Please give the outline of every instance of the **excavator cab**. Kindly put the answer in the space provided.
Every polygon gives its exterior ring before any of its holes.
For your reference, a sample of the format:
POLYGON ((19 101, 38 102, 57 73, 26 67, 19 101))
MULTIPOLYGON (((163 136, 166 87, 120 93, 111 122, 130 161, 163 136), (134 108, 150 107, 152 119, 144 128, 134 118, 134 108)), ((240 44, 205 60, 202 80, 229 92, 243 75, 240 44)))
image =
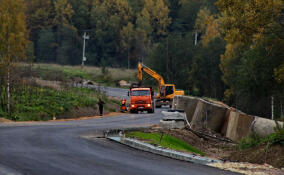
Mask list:
POLYGON ((162 86, 161 87, 159 97, 156 101, 156 107, 159 108, 163 105, 170 105, 168 106, 172 107, 172 104, 173 98, 175 94, 175 85, 171 84, 166 84, 162 86))
POLYGON ((162 86, 161 88, 160 97, 166 97, 166 96, 174 94, 174 86, 172 85, 168 85, 166 86, 162 86))

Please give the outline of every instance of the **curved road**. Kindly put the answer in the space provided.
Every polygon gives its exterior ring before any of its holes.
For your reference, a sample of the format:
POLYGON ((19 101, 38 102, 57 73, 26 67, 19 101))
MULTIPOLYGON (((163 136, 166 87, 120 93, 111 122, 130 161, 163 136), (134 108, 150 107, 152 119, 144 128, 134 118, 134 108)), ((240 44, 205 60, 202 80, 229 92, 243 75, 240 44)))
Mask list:
POLYGON ((102 138, 104 130, 133 127, 139 127, 154 124, 158 124, 161 117, 160 110, 157 110, 155 114, 138 114, 87 120, 62 122, 46 122, 24 123, 0 123, 0 174, 18 175, 66 175, 111 174, 121 174, 125 175, 142 174, 190 174, 195 175, 216 174, 235 174, 230 172, 191 163, 176 160, 133 149, 129 147, 102 138))

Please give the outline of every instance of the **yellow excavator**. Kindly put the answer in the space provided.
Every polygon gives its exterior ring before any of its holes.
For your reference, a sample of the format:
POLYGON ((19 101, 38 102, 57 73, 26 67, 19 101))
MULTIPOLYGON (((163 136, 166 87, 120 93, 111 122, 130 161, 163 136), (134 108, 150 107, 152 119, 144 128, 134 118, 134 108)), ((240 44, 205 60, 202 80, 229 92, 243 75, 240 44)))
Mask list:
POLYGON ((144 72, 156 80, 157 80, 158 84, 158 93, 156 97, 156 108, 160 108, 163 105, 168 105, 171 107, 172 107, 173 99, 175 95, 184 95, 184 91, 182 90, 178 90, 176 89, 174 84, 165 84, 163 77, 151 69, 144 65, 140 62, 138 62, 137 67, 137 76, 139 80, 139 84, 143 83, 142 82, 143 76, 143 72, 144 72))

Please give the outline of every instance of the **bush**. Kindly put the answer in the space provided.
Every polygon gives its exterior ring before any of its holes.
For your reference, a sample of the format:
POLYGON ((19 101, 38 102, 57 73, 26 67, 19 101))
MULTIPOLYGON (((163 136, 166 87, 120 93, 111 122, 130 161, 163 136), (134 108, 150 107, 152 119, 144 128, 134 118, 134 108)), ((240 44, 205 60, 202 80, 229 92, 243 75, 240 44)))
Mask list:
MULTIPOLYGON (((15 90, 12 94, 12 111, 11 115, 9 119, 21 121, 25 121, 32 120, 36 121, 43 120, 50 120, 54 116, 70 111, 74 108, 85 107, 91 107, 96 108, 98 100, 97 96, 94 93, 91 89, 86 89, 72 88, 68 90, 63 91, 59 91, 47 88, 33 87, 29 86, 24 88, 15 90)), ((0 116, 4 116, 8 117, 6 113, 0 111, 0 116)))
POLYGON ((243 138, 239 144, 239 148, 241 149, 245 149, 257 146, 264 144, 267 144, 272 145, 277 144, 284 145, 284 126, 280 126, 276 121, 275 133, 273 133, 263 138, 257 137, 259 136, 254 136, 247 138, 243 138))
POLYGON ((254 147, 261 143, 261 139, 257 136, 253 136, 255 137, 243 138, 239 144, 239 148, 241 149, 245 149, 249 148, 254 147))

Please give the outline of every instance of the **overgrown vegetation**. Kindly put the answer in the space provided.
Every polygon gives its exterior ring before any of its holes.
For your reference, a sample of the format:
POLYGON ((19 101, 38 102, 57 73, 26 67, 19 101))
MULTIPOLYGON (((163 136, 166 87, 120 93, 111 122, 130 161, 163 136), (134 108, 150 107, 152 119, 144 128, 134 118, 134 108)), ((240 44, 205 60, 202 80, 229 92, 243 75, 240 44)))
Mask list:
MULTIPOLYGON (((72 87, 72 83, 74 83, 74 79, 82 80, 82 79, 90 77, 92 75, 87 72, 78 68, 46 65, 30 66, 25 65, 15 66, 15 64, 11 73, 9 88, 10 96, 9 111, 7 107, 8 102, 7 97, 7 88, 6 84, 1 84, 0 87, 1 94, 0 99, 0 117, 2 117, 17 121, 30 121, 49 120, 54 118, 52 117, 61 118, 70 118, 81 117, 80 115, 97 115, 97 103, 99 98, 102 98, 107 105, 105 107, 105 111, 110 112, 115 112, 119 102, 113 99, 108 99, 103 93, 93 89, 78 88, 72 87), (65 116, 70 115, 72 116, 65 116)), ((6 82, 4 77, 2 77, 1 81, 6 82)))
POLYGON ((92 81, 101 85, 110 86, 116 86, 117 82, 121 80, 124 80, 132 82, 136 81, 136 70, 129 70, 118 68, 107 68, 103 71, 102 68, 90 66, 84 67, 83 69, 79 66, 64 66, 53 64, 34 64, 31 68, 25 64, 20 64, 19 71, 22 77, 36 77, 44 80, 57 81, 67 82, 74 83, 79 83, 84 80, 88 80, 92 81))
POLYGON ((262 138, 258 136, 252 136, 247 138, 243 138, 240 143, 239 146, 240 149, 245 149, 257 146, 262 145, 268 144, 269 146, 277 144, 284 146, 284 127, 279 125, 277 122, 277 125, 275 129, 275 133, 273 133, 263 138, 262 138))
MULTIPOLYGON (((90 89, 72 88, 64 90, 56 90, 48 88, 29 86, 31 85, 26 85, 18 88, 14 88, 12 92, 11 114, 10 115, 6 112, 0 109, 0 117, 4 117, 12 120, 19 121, 31 121, 50 120, 54 117, 61 115, 74 109, 84 108, 89 107, 95 110, 97 109, 97 104, 99 96, 103 97, 103 100, 107 103, 114 103, 114 100, 109 100, 98 92, 94 92, 94 90, 90 89)), ((112 112, 114 112, 114 109, 108 109, 112 112)))
POLYGON ((147 133, 136 131, 138 132, 130 132, 126 133, 126 137, 130 137, 134 138, 141 139, 149 141, 150 144, 160 145, 160 146, 172 149, 181 151, 185 151, 195 153, 202 155, 206 155, 200 151, 196 148, 179 139, 169 135, 158 133, 147 133))

